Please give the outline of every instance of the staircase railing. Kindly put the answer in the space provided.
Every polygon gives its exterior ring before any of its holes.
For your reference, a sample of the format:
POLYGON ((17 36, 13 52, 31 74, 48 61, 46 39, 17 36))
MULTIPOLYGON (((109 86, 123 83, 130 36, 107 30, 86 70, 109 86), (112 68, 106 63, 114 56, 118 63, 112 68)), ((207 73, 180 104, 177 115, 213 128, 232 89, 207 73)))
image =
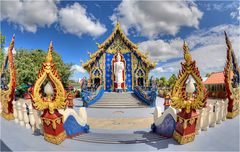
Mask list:
POLYGON ((153 89, 149 91, 146 91, 139 86, 135 86, 134 89, 134 94, 144 103, 150 106, 155 106, 155 103, 157 95, 156 90, 153 89))
POLYGON ((104 93, 104 89, 103 86, 100 86, 96 89, 97 90, 92 92, 92 91, 83 90, 82 93, 82 99, 84 103, 84 106, 88 107, 89 106, 97 102, 102 97, 104 93))

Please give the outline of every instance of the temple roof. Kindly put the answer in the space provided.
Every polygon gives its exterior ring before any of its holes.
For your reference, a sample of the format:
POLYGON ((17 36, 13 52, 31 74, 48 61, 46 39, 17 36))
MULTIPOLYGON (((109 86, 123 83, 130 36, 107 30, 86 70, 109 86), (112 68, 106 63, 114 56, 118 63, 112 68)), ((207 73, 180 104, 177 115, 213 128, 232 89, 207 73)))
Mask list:
POLYGON ((90 59, 86 62, 82 64, 82 67, 87 70, 91 63, 95 62, 96 58, 103 52, 106 51, 106 47, 113 41, 117 33, 118 34, 119 34, 123 41, 132 48, 132 49, 141 59, 150 69, 153 69, 155 66, 156 65, 149 60, 148 60, 147 56, 138 50, 138 45, 135 44, 129 40, 122 30, 118 21, 115 27, 115 28, 110 36, 101 44, 99 44, 97 43, 98 50, 95 53, 91 54, 90 55, 90 59))
MULTIPOLYGON (((225 84, 224 79, 224 72, 215 72, 211 73, 211 75, 202 83, 206 85, 211 84, 225 84)), ((231 78, 233 75, 233 71, 231 74, 231 78)))

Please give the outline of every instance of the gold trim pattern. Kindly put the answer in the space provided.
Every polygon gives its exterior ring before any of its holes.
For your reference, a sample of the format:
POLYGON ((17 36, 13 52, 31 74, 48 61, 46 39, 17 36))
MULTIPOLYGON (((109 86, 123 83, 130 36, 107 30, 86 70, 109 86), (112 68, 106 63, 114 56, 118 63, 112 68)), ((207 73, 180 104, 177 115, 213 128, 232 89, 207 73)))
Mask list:
POLYGON ((234 88, 232 85, 232 76, 231 78, 232 71, 232 67, 233 65, 236 66, 237 69, 240 70, 240 68, 237 63, 237 60, 235 56, 234 52, 232 48, 232 45, 228 37, 226 32, 224 32, 225 34, 225 39, 227 47, 227 58, 224 70, 224 79, 226 87, 227 96, 229 103, 228 101, 228 106, 231 106, 227 108, 229 109, 228 111, 227 118, 233 118, 239 114, 239 110, 240 94, 240 86, 238 86, 234 88), (234 56, 235 61, 233 64, 232 62, 234 56))
MULTIPOLYGON (((131 46, 129 47, 133 49, 125 49, 124 48, 119 51, 123 51, 120 53, 123 53, 130 52, 138 54, 142 61, 146 64, 148 68, 153 69, 156 65, 156 63, 152 63, 147 57, 147 56, 138 50, 138 45, 137 45, 130 41, 127 37, 123 32, 120 26, 120 24, 118 21, 114 30, 110 36, 101 44, 98 44, 97 42, 98 50, 93 54, 91 54, 90 58, 91 59, 86 62, 82 64, 82 67, 88 71, 89 71, 90 67, 90 66, 94 61, 95 63, 96 57, 97 57, 104 52, 106 52, 106 48, 104 48, 108 45, 115 39, 116 35, 120 34, 119 35, 121 39, 125 44, 129 45, 131 46)), ((115 49, 111 49, 107 51, 111 52, 109 53, 113 53, 118 50, 115 49)))
POLYGON ((45 123, 48 127, 51 123, 52 125, 52 127, 55 131, 56 127, 56 124, 61 124, 59 123, 63 122, 63 116, 61 116, 55 119, 50 119, 42 117, 41 118, 43 123, 45 123))
MULTIPOLYGON (((1 103, 0 104, 2 104, 2 117, 6 119, 7 120, 12 120, 14 119, 13 112, 13 107, 12 102, 14 97, 14 93, 16 85, 16 72, 14 66, 13 52, 12 51, 14 47, 15 37, 15 35, 13 35, 12 39, 8 48, 8 69, 10 76, 10 80, 8 86, 8 90, 3 90, 0 88, 1 103)), ((2 66, 2 71, 1 69, 0 76, 1 76, 4 71, 4 67, 7 62, 5 62, 2 66)), ((6 59, 7 61, 7 58, 6 59)))
POLYGON ((195 137, 195 133, 194 133, 187 135, 181 135, 176 131, 174 131, 173 136, 174 139, 180 144, 185 144, 193 141, 195 137))
POLYGON ((198 118, 198 115, 190 118, 188 119, 183 118, 178 115, 177 116, 177 122, 178 122, 183 125, 184 130, 185 129, 190 125, 195 124, 193 123, 197 122, 198 118))
POLYGON ((45 140, 54 144, 58 144, 57 145, 63 142, 66 138, 66 133, 64 130, 63 132, 56 136, 45 133, 44 134, 44 138, 45 140))

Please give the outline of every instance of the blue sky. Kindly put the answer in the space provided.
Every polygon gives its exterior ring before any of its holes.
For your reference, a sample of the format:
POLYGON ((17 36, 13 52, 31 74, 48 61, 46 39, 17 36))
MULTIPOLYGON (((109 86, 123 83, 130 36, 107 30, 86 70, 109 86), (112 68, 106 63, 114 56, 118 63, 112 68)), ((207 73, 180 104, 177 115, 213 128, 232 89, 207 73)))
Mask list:
POLYGON ((9 43, 13 34, 16 34, 15 48, 40 49, 47 50, 50 41, 53 41, 54 48, 62 57, 65 62, 74 64, 73 69, 75 71, 72 77, 75 81, 78 77, 88 76, 87 72, 81 68, 80 60, 87 61, 89 58, 87 53, 88 51, 92 53, 97 50, 96 43, 102 43, 111 33, 117 20, 119 21, 124 31, 127 35, 134 43, 138 43, 142 52, 144 53, 148 52, 150 59, 158 63, 157 67, 150 74, 159 77, 164 76, 168 77, 173 73, 177 74, 180 67, 180 63, 182 59, 182 48, 183 40, 187 41, 192 52, 193 57, 198 63, 200 71, 203 76, 207 73, 217 71, 222 71, 225 61, 225 56, 226 52, 224 40, 223 31, 226 30, 233 44, 234 49, 239 58, 240 50, 238 45, 240 32, 239 27, 239 13, 240 9, 238 1, 160 1, 149 2, 139 1, 55 1, 39 1, 35 2, 31 1, 1 1, 1 33, 6 36, 6 48, 9 43))

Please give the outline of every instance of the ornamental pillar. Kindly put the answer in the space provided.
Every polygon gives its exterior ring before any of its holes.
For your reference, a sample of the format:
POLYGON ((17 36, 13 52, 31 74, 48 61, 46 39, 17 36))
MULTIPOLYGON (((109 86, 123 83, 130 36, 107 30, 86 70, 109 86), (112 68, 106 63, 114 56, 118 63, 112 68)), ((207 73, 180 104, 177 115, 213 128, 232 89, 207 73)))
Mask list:
POLYGON ((181 63, 182 67, 182 69, 179 73, 178 78, 173 88, 171 95, 171 99, 172 101, 171 106, 176 109, 180 110, 181 108, 181 111, 177 113, 177 117, 176 128, 174 132, 173 137, 177 142, 181 144, 185 144, 194 140, 196 133, 196 128, 198 120, 198 115, 199 115, 197 111, 198 110, 202 109, 205 105, 206 97, 204 86, 197 67, 196 66, 196 62, 192 60, 189 49, 186 42, 184 42, 183 51, 184 49, 184 56, 185 62, 181 63))
POLYGON ((13 110, 13 105, 12 103, 14 99, 14 93, 16 85, 16 73, 14 67, 13 54, 12 49, 13 51, 14 45, 15 35, 14 35, 8 48, 8 51, 6 59, 4 63, 0 72, 0 79, 1 83, 0 92, 1 100, 0 102, 2 110, 1 112, 1 116, 7 120, 12 120, 14 119, 13 110), (10 80, 8 84, 7 83, 6 71, 9 71, 10 80))
POLYGON ((198 117, 198 113, 196 111, 192 111, 188 113, 184 110, 177 114, 177 119, 176 128, 174 132, 173 137, 177 142, 181 144, 185 144, 194 140, 196 133, 196 131, 195 133, 198 117))
POLYGON ((51 41, 49 48, 47 56, 45 61, 42 65, 42 67, 38 73, 38 77, 34 85, 32 95, 31 94, 33 107, 37 110, 43 111, 43 114, 41 116, 41 122, 42 120, 44 138, 45 140, 54 144, 59 144, 66 139, 66 135, 65 131, 63 127, 63 115, 61 115, 58 111, 58 109, 64 109, 66 104, 65 99, 66 101, 65 91, 60 79, 60 78, 53 62, 52 61, 52 54, 53 50, 52 43, 51 41), (41 91, 41 87, 47 78, 48 82, 45 86, 44 89, 45 97, 44 95, 41 91))
POLYGON ((239 110, 240 94, 240 68, 238 64, 237 59, 232 48, 232 46, 230 40, 229 40, 227 35, 225 31, 225 37, 227 48, 227 58, 224 70, 224 75, 225 79, 224 79, 226 87, 227 96, 228 100, 227 118, 231 119, 235 117, 239 114, 239 110), (233 76, 232 74, 233 72, 233 76))

